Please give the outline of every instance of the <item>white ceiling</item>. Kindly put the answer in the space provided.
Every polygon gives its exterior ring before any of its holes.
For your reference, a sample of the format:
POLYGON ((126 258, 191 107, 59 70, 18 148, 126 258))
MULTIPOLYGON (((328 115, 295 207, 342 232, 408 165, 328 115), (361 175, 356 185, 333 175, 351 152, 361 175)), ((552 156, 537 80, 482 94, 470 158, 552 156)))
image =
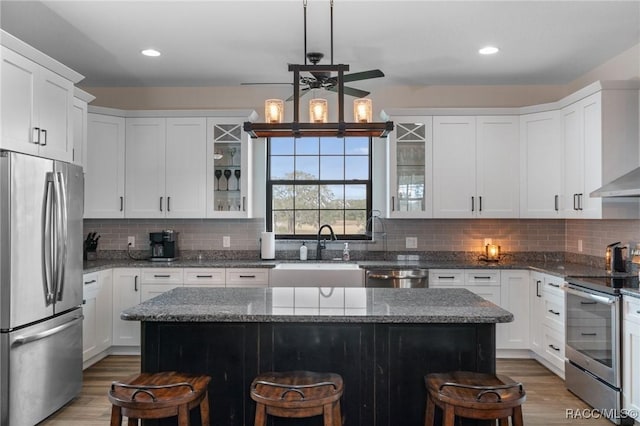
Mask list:
MULTIPOLYGON (((334 63, 349 63, 351 72, 380 68, 387 76, 372 82, 352 82, 350 86, 371 90, 371 84, 403 85, 538 84, 566 84, 597 66, 640 42, 640 1, 452 1, 334 0, 334 63), (497 45, 502 52, 492 57, 477 55, 477 49, 487 44, 497 45)), ((292 82, 292 77, 287 68, 287 63, 303 63, 303 0, 165 1, 32 1, 0 0, 0 22, 3 29, 84 75, 83 86, 237 86, 244 82, 292 82), (140 56, 140 49, 155 47, 164 53, 159 59, 140 56)), ((329 0, 308 0, 308 50, 325 52, 324 63, 328 63, 330 50, 329 0)))

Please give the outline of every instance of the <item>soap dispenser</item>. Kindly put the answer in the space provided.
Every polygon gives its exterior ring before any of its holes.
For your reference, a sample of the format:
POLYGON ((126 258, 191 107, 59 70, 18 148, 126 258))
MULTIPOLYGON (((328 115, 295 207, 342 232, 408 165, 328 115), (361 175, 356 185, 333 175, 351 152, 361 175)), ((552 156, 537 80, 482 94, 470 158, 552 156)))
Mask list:
POLYGON ((302 242, 302 244, 300 248, 299 259, 303 261, 306 260, 307 260, 307 250, 308 250, 305 244, 305 242, 302 242))
POLYGON ((342 258, 343 261, 349 261, 350 259, 350 254, 349 250, 348 243, 344 243, 344 246, 342 258))

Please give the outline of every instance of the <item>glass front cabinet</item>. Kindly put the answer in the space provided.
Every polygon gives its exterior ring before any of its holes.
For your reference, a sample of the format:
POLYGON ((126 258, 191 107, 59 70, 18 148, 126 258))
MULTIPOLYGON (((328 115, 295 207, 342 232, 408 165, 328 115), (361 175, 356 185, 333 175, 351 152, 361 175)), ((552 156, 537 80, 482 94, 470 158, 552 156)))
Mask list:
POLYGON ((394 130, 389 136, 389 141, 387 145, 387 159, 388 163, 387 172, 387 218, 428 218, 432 216, 432 117, 418 116, 409 116, 401 117, 395 116, 390 118, 394 121, 394 130))
POLYGON ((252 142, 248 134, 243 131, 243 123, 247 119, 233 117, 227 118, 207 118, 207 218, 250 218, 252 210, 251 201, 252 186, 251 147, 252 142))

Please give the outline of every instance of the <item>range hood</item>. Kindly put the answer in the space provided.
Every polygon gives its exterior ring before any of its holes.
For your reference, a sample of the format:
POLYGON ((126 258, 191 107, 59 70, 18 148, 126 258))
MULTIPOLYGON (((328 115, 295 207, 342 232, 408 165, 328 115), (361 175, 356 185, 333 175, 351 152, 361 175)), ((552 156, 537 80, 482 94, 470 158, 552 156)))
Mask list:
POLYGON ((604 185, 598 189, 590 193, 590 197, 640 197, 640 167, 638 167, 604 185))

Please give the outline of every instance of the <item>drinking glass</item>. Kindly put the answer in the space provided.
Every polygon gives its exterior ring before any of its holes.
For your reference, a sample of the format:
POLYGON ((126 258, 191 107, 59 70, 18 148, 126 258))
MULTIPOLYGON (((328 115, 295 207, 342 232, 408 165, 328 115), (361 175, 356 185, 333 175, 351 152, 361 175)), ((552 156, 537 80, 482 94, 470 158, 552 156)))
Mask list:
POLYGON ((225 177, 227 182, 227 192, 229 189, 229 178, 230 178, 232 174, 231 170, 227 169, 225 169, 223 174, 224 174, 225 177))
POLYGON ((217 190, 220 190, 220 179, 222 175, 222 170, 216 169, 214 173, 215 176, 217 180, 217 184, 216 186, 217 190))
POLYGON ((240 169, 236 169, 234 172, 235 178, 236 176, 237 184, 237 190, 240 190, 240 183, 241 171, 240 169))

